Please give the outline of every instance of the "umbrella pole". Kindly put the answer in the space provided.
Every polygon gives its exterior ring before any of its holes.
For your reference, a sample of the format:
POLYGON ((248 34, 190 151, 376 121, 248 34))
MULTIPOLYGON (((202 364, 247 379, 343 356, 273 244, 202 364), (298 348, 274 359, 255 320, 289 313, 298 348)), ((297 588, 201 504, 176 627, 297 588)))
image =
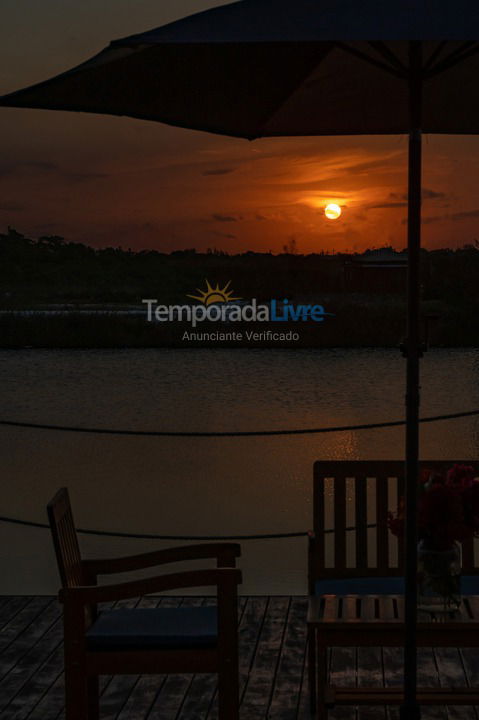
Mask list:
POLYGON ((421 135, 422 119, 422 42, 412 41, 409 46, 409 92, 410 114, 408 191, 408 282, 407 287, 408 307, 406 356, 407 362, 406 419, 406 502, 405 559, 405 644, 404 667, 404 701, 400 713, 401 720, 418 720, 421 715, 417 699, 417 657, 416 634, 417 612, 417 494, 419 471, 419 365, 421 354, 421 345, 419 331, 420 291, 421 198, 422 139, 421 135))

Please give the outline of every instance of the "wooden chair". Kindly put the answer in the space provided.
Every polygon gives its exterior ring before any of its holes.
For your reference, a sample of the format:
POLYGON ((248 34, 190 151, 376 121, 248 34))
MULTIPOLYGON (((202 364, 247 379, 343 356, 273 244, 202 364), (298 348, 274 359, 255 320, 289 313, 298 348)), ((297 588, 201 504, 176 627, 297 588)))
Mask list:
POLYGON ((134 556, 104 560, 85 560, 81 557, 67 489, 63 487, 48 504, 48 514, 62 585, 59 595, 64 611, 66 720, 97 720, 99 716, 98 676, 103 674, 218 673, 219 699, 219 719, 224 720, 239 720, 237 602, 237 586, 241 581, 241 571, 235 568, 235 558, 240 556, 240 545, 227 543, 204 544, 163 550, 134 556), (203 607, 111 610, 97 613, 97 605, 169 590, 204 586, 217 586, 217 607, 203 607), (108 585, 97 585, 97 576, 133 571, 179 561, 216 558, 217 568, 187 571, 108 585))
MULTIPOLYGON (((405 464, 401 461, 318 461, 314 466, 313 509, 313 530, 310 534, 308 553, 308 582, 310 595, 337 594, 341 595, 360 594, 402 594, 404 590, 404 549, 402 541, 393 537, 387 526, 388 510, 397 511, 399 497, 404 496, 405 476, 405 464)), ((462 568, 461 591, 465 594, 479 594, 479 568, 475 560, 473 539, 462 544, 462 568)), ((433 461, 420 462, 421 467, 444 472, 458 461, 433 461)), ((309 655, 308 659, 310 688, 314 688, 315 680, 312 676, 314 661, 313 639, 309 637, 309 655)))

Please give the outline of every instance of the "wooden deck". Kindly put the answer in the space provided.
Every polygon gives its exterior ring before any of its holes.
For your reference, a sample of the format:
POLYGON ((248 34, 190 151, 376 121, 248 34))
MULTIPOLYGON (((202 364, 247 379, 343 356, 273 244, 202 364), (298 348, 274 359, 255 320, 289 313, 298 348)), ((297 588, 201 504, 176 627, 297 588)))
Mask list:
MULTIPOLYGON (((305 624, 307 600, 301 597, 249 597, 241 599, 240 617, 242 720, 305 720, 309 717, 305 676, 305 624)), ((62 629, 60 608, 53 597, 13 597, 0 599, 0 720, 51 720, 63 718, 62 629)), ((112 720, 213 720, 217 717, 215 701, 215 677, 206 675, 192 676, 102 677, 102 718, 112 720)), ((388 648, 333 649, 330 660, 332 682, 339 685, 398 685, 401 681, 401 650, 388 648)), ((440 686, 479 685, 479 650, 421 649, 420 653, 419 678, 421 685, 440 686)), ((338 708, 330 712, 331 720, 397 720, 397 708, 360 708, 357 715, 353 708, 338 708)), ((428 707, 423 710, 424 720, 479 720, 479 713, 473 707, 428 707)), ((164 598, 141 599, 140 606, 210 604, 210 598, 164 598)))

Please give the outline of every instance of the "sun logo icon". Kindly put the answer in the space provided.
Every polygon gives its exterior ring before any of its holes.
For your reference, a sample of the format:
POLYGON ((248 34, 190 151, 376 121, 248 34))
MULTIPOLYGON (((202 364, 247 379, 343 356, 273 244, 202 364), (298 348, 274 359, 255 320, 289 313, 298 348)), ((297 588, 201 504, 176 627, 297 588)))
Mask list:
POLYGON ((229 281, 222 289, 217 282, 215 289, 211 286, 208 280, 206 280, 206 290, 203 291, 197 288, 199 296, 191 295, 187 295, 187 297, 197 300, 204 304, 207 307, 215 303, 228 303, 242 299, 239 297, 233 297, 233 291, 227 291, 232 281, 229 281))

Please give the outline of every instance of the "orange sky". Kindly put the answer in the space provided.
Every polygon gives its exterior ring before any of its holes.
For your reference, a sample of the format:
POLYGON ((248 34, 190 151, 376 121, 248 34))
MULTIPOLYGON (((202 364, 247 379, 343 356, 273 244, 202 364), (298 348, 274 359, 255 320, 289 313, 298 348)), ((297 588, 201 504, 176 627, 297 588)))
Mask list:
MULTIPOLYGON (((9 225, 28 235, 55 234, 97 246, 113 245, 164 250, 215 247, 233 252, 249 250, 278 252, 294 238, 299 252, 354 250, 389 244, 401 249, 405 244, 406 137, 264 139, 251 143, 129 119, 43 111, 0 109, 0 232, 9 225), (323 206, 332 200, 344 208, 340 221, 325 220, 323 206)), ((101 0, 101 16, 94 0, 3 0, 0 9, 0 93, 7 92, 51 76, 93 55, 112 39, 138 32, 220 3, 195 0, 101 0)), ((424 175, 424 245, 428 248, 463 245, 479 237, 479 138, 428 136, 425 142, 424 175)))

